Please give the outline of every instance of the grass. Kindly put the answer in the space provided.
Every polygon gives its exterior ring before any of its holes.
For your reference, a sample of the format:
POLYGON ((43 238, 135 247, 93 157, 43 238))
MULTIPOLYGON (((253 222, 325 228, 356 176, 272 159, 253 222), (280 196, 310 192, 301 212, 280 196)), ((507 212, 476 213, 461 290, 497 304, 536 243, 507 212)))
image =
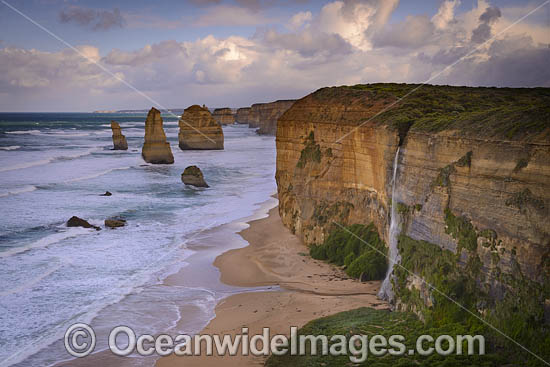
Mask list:
POLYGON ((434 132, 453 129, 479 136, 491 136, 509 139, 520 139, 531 134, 536 134, 550 127, 550 88, 499 88, 443 86, 425 85, 410 94, 407 94, 420 85, 414 84, 377 83, 319 89, 315 94, 326 101, 349 100, 363 101, 363 106, 368 108, 381 100, 388 109, 374 118, 375 122, 389 125, 398 130, 401 140, 408 130, 434 132), (402 101, 391 104, 406 96, 402 101))
POLYGON ((323 244, 310 246, 310 255, 315 259, 328 261, 340 266, 346 266, 345 272, 351 277, 363 280, 378 280, 383 278, 387 270, 387 262, 386 258, 383 254, 387 254, 387 249, 384 243, 380 238, 376 229, 372 223, 367 226, 355 224, 345 228, 347 229, 338 228, 330 234, 323 244))
MULTIPOLYGON (((270 356, 265 365, 269 367, 282 367, 293 366, 297 367, 316 366, 345 367, 357 365, 379 367, 431 366, 451 367, 474 366, 501 366, 506 363, 504 358, 495 353, 490 352, 483 356, 471 355, 459 355, 440 356, 436 354, 429 356, 421 356, 417 353, 409 356, 408 351, 415 348, 416 339, 421 335, 427 334, 436 338, 441 335, 449 335, 454 336, 467 334, 467 329, 459 323, 453 323, 438 327, 428 326, 419 320, 412 312, 390 312, 386 310, 377 310, 370 308, 360 308, 311 321, 298 331, 298 335, 325 335, 329 338, 334 335, 343 335, 347 337, 358 334, 370 336, 377 335, 384 335, 388 340, 391 335, 405 335, 406 354, 402 356, 392 356, 388 354, 379 357, 369 354, 365 362, 358 364, 350 363, 349 355, 333 356, 311 355, 299 356, 292 356, 288 354, 281 356, 270 356)), ((317 350, 322 350, 319 342, 317 350)), ((465 343, 462 350, 466 350, 465 343)))

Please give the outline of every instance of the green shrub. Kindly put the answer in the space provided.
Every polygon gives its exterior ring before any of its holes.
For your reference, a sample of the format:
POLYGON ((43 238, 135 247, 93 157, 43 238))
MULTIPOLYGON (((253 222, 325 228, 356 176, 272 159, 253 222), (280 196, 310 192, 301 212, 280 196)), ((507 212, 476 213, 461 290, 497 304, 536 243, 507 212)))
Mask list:
POLYGON ((386 257, 387 249, 384 243, 380 238, 373 224, 372 223, 367 226, 356 224, 343 228, 338 228, 329 235, 323 244, 313 245, 310 248, 310 254, 314 259, 325 260, 340 266, 347 265, 346 273, 351 277, 358 278, 363 274, 363 279, 371 280, 383 278, 387 270, 387 262, 386 257))

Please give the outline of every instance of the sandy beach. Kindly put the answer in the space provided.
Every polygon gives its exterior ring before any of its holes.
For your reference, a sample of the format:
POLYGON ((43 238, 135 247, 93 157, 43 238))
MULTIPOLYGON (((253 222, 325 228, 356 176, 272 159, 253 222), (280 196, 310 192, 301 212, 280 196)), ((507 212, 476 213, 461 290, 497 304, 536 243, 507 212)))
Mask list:
MULTIPOLYGON (((201 334, 240 334, 243 327, 249 327, 249 335, 260 334, 263 327, 269 327, 271 334, 289 334, 291 325, 300 327, 313 319, 360 307, 387 308, 387 304, 375 297, 381 283, 377 281, 363 283, 350 278, 340 269, 328 264, 312 259, 307 254, 308 248, 281 223, 277 207, 270 210, 268 217, 250 222, 250 227, 239 233, 250 245, 246 247, 227 251, 215 259, 214 264, 219 270, 221 281, 227 285, 245 288, 243 293, 236 294, 222 300, 215 309, 216 315, 202 331, 201 334), (280 291, 264 291, 270 287, 280 286, 280 291)), ((217 356, 171 356, 159 359, 157 367, 194 366, 262 366, 266 357, 242 356, 217 356)))

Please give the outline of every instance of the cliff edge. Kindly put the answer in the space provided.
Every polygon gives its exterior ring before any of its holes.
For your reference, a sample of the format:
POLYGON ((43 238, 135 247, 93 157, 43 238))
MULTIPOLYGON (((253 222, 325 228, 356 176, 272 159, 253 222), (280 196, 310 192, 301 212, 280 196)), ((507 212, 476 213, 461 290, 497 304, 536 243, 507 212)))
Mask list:
POLYGON ((401 262, 387 278, 391 291, 387 295, 397 309, 414 311, 423 317, 436 314, 438 305, 446 300, 410 274, 418 274, 435 286, 453 292, 449 284, 463 290, 454 296, 469 308, 488 317, 498 327, 511 328, 510 315, 518 310, 526 318, 525 329, 550 322, 550 151, 550 89, 473 88, 426 85, 413 91, 418 85, 396 84, 375 84, 350 87, 323 88, 299 100, 279 118, 277 126, 277 180, 280 214, 284 224, 309 244, 321 244, 337 227, 336 223, 344 225, 373 223, 390 248, 390 257, 401 256, 401 262))

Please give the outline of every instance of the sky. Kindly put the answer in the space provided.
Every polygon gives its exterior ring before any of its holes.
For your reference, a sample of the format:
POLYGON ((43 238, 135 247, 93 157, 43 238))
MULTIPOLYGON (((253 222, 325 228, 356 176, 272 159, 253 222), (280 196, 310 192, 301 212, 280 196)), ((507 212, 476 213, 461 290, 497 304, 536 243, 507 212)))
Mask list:
POLYGON ((163 1, 0 0, 0 112, 44 112, 163 108, 183 108, 193 104, 205 104, 210 107, 238 107, 281 99, 300 98, 322 87, 380 82, 421 83, 478 86, 521 87, 550 86, 550 1, 474 0, 342 0, 330 1, 296 0, 208 0, 163 1))

